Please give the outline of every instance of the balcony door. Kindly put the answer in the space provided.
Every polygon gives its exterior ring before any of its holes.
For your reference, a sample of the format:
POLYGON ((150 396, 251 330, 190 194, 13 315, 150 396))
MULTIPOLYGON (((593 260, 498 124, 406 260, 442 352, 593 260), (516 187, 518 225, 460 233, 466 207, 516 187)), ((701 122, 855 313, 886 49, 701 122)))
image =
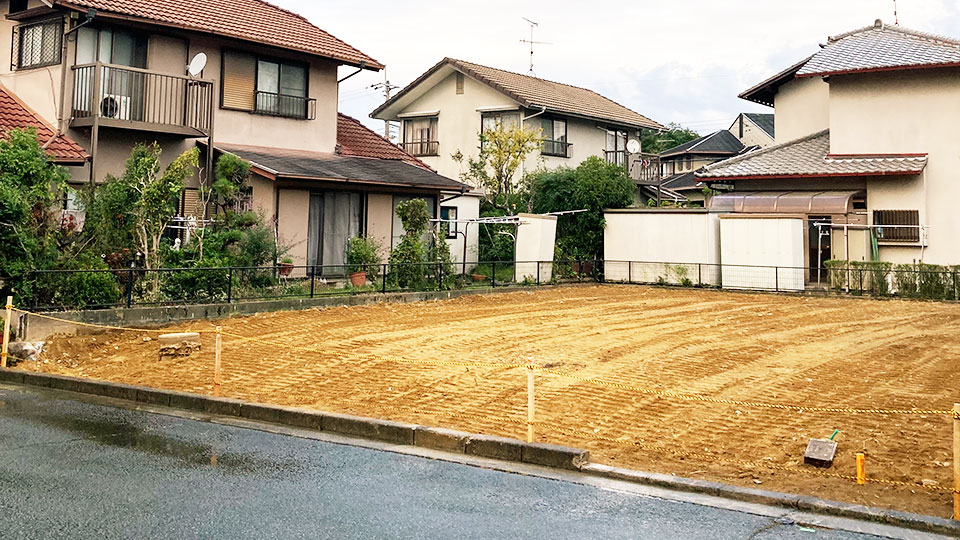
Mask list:
POLYGON ((308 265, 325 266, 317 273, 328 276, 341 276, 345 274, 345 253, 347 241, 351 238, 359 235, 361 231, 361 197, 359 193, 338 191, 325 191, 310 193, 308 224, 308 265))
MULTIPOLYGON (((83 27, 78 31, 76 61, 77 65, 100 63, 143 69, 147 67, 147 37, 120 29, 83 27)), ((104 67, 100 77, 100 89, 97 93, 95 106, 99 114, 105 117, 123 120, 142 121, 144 116, 146 89, 146 73, 114 67, 104 67)), ((90 111, 89 86, 93 84, 94 77, 87 76, 82 82, 87 86, 86 92, 77 92, 76 99, 82 100, 82 110, 90 111)))

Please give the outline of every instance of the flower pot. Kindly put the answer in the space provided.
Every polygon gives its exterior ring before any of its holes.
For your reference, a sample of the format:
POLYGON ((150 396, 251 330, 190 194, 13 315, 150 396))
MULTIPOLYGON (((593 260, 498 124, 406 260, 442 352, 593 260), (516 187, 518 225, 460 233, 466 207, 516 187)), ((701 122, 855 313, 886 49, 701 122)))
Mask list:
POLYGON ((471 279, 476 282, 484 281, 487 279, 487 275, 477 274, 471 274, 471 279))
POLYGON ((350 281, 352 286, 357 287, 364 287, 367 283, 367 272, 362 271, 360 272, 354 272, 349 275, 350 281))
POLYGON ((571 268, 572 272, 576 274, 587 275, 592 275, 594 271, 595 266, 594 261, 577 261, 571 263, 571 268))
POLYGON ((292 272, 294 265, 291 263, 280 262, 282 263, 278 263, 278 271, 279 275, 284 277, 289 276, 292 272))

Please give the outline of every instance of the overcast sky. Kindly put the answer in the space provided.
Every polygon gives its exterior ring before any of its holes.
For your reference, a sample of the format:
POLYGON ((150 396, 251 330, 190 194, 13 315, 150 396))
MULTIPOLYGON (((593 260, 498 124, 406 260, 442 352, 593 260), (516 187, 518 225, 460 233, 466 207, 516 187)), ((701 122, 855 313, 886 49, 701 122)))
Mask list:
MULTIPOLYGON (((488 0, 406 1, 272 0, 277 4, 306 16, 311 22, 387 65, 386 75, 392 85, 404 86, 446 56, 522 73, 528 70, 529 50, 520 40, 529 38, 529 27, 522 16, 539 22, 534 39, 552 43, 535 48, 535 73, 539 77, 591 89, 661 123, 676 122, 704 134, 728 127, 739 112, 773 111, 736 98, 741 91, 813 53, 828 36, 869 25, 878 18, 893 24, 894 0, 630 0, 626 2, 488 0)), ((960 3, 956 0, 899 0, 897 4, 901 26, 960 38, 960 3)), ((365 72, 342 83, 340 94, 340 110, 381 131, 383 123, 369 118, 369 113, 384 100, 383 94, 369 87, 384 80, 384 73, 365 72)), ((341 67, 341 76, 354 70, 341 67)))

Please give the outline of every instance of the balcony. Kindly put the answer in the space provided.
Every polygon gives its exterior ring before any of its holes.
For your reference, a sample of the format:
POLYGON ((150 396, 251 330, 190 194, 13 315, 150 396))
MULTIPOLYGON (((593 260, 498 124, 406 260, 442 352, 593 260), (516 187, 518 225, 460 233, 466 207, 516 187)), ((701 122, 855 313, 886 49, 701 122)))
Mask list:
POLYGON ((415 141, 402 144, 403 149, 412 155, 416 157, 439 156, 439 141, 415 141))
POLYGON ((545 156, 561 157, 568 158, 568 149, 571 144, 564 141, 546 140, 542 140, 542 149, 541 154, 545 156))
POLYGON ((255 95, 255 113, 264 115, 307 120, 314 120, 316 116, 316 100, 311 98, 257 91, 255 95))
POLYGON ((631 178, 639 185, 659 185, 662 179, 660 157, 656 154, 652 154, 642 153, 635 155, 636 157, 631 163, 629 171, 631 178))
POLYGON ((214 108, 214 90, 212 82, 182 76, 165 74, 125 66, 98 63, 73 66, 72 116, 71 127, 87 127, 95 125, 195 137, 208 136, 212 128, 214 108))

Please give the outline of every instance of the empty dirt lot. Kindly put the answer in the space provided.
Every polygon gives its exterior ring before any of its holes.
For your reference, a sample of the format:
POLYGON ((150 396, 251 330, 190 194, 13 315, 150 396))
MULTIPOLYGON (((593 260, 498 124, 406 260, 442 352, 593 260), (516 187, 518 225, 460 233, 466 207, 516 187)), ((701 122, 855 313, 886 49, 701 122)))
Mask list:
MULTIPOLYGON (((597 462, 949 517, 951 510, 951 417, 944 414, 856 414, 786 410, 656 396, 640 391, 675 392, 739 401, 835 408, 948 410, 960 397, 960 306, 935 303, 799 297, 623 286, 582 286, 466 297, 442 302, 378 305, 268 314, 224 320, 223 396, 349 413, 521 438, 525 435, 526 374, 523 368, 467 364, 532 362, 556 372, 541 372, 536 376, 538 440, 589 448, 597 462), (854 475, 856 452, 866 452, 868 477, 907 484, 874 483, 862 487, 847 479, 819 476, 801 463, 808 438, 828 436, 839 428, 837 463, 828 473, 854 475), (625 385, 607 386, 581 378, 625 385)), ((42 371, 203 393, 212 391, 213 334, 204 334, 204 351, 191 357, 158 360, 156 333, 131 331, 55 339, 44 352, 42 371)), ((205 321, 171 328, 210 330, 213 323, 205 321)))

